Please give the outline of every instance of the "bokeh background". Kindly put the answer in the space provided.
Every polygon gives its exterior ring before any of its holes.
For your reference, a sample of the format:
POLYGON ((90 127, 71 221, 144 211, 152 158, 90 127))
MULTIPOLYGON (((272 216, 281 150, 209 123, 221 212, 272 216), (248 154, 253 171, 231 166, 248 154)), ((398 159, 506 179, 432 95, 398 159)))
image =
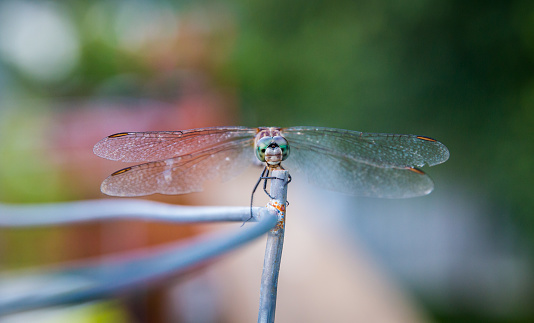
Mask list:
MULTIPOLYGON (((532 322, 534 318, 534 255, 534 199, 532 194, 534 143, 534 3, 530 1, 388 0, 366 1, 285 0, 255 1, 147 1, 135 0, 91 1, 45 1, 9 0, 0 2, 0 203, 35 203, 104 198, 98 188, 103 178, 124 165, 100 159, 92 154, 92 146, 105 135, 126 131, 174 130, 223 125, 266 126, 314 125, 371 132, 412 133, 437 138, 448 146, 452 156, 447 163, 427 170, 437 184, 434 192, 426 197, 404 200, 362 199, 311 189, 304 183, 291 183, 288 230, 281 272, 277 318, 281 322, 307 321, 376 322, 385 317, 400 322, 532 322)), ((264 241, 160 286, 153 286, 113 299, 32 315, 32 320, 104 322, 247 322, 255 319, 264 241)), ((174 226, 121 221, 50 228, 0 230, 0 267, 7 271, 84 259, 185 238, 221 226, 174 226)), ((206 188, 206 192, 184 196, 154 196, 149 198, 171 203, 217 205, 245 205, 260 170, 252 169, 236 180, 206 188)))

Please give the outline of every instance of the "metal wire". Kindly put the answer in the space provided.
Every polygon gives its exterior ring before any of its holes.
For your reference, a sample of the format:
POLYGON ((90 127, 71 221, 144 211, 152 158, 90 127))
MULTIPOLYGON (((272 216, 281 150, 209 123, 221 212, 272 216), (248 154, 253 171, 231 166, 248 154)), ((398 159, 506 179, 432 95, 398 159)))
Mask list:
MULTIPOLYGON (((210 207, 187 206, 173 205, 153 201, 130 199, 103 199, 95 200, 58 203, 18 205, 0 204, 0 227, 23 227, 34 226, 65 225, 80 222, 114 219, 134 219, 183 223, 234 221, 243 222, 250 219, 250 207, 222 207, 218 206, 210 207)), ((255 207, 253 211, 253 218, 249 221, 257 221, 259 208, 255 207)))
MULTIPOLYGON (((149 281, 153 283, 184 270, 230 251, 264 234, 273 228, 278 222, 278 215, 274 211, 267 208, 259 208, 260 220, 257 224, 247 226, 229 234, 215 236, 211 234, 192 239, 185 242, 175 243, 160 247, 151 248, 131 254, 101 258, 92 262, 85 262, 75 267, 56 269, 44 269, 40 268, 30 273, 12 275, 4 273, 0 274, 0 315, 26 310, 57 305, 81 302, 111 296, 119 292, 132 289, 149 281)), ((244 207, 243 212, 245 217, 249 217, 249 207, 244 207)))
MULTIPOLYGON (((32 273, 19 274, 15 276, 2 273, 0 279, 0 315, 30 309, 90 300, 109 296, 118 291, 130 289, 144 282, 160 279, 227 252, 267 232, 268 234, 260 292, 260 304, 257 322, 274 322, 277 293, 277 284, 284 238, 288 172, 284 170, 273 171, 272 176, 279 179, 272 179, 270 193, 273 198, 267 208, 253 208, 253 221, 259 221, 258 224, 238 230, 237 233, 216 237, 207 235, 193 241, 188 240, 185 248, 180 242, 162 247, 147 249, 132 256, 114 256, 68 268, 36 270, 32 273)), ((135 219, 183 223, 225 221, 248 221, 250 216, 250 207, 200 207, 172 205, 144 200, 105 199, 99 200, 43 204, 21 205, 12 205, 0 204, 0 227, 22 227, 72 224, 78 222, 115 219, 135 219)))

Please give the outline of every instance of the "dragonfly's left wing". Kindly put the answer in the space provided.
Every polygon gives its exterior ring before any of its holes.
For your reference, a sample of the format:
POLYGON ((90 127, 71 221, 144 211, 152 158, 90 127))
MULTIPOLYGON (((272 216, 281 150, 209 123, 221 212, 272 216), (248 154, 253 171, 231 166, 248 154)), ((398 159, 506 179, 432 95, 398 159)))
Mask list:
POLYGON ((128 132, 113 134, 103 139, 96 144, 93 149, 94 153, 100 157, 116 161, 131 162, 143 162, 163 160, 193 153, 206 149, 218 146, 230 142, 251 139, 254 137, 258 130, 253 128, 237 127, 214 127, 212 128, 202 128, 179 131, 160 131, 138 132, 128 132))
POLYGON ((204 182, 209 179, 227 179, 241 172, 254 161, 255 156, 253 151, 254 137, 258 130, 253 128, 235 127, 217 127, 175 131, 136 132, 120 133, 106 137, 96 144, 94 148, 94 153, 101 157, 113 160, 128 162, 148 162, 143 164, 124 168, 114 173, 104 180, 101 187, 103 193, 114 196, 141 196, 155 193, 170 194, 181 194, 200 191, 204 182))
POLYGON ((409 135, 376 134, 328 128, 297 127, 282 129, 282 133, 289 143, 291 150, 289 158, 282 164, 290 170, 305 174, 311 182, 324 188, 356 195, 376 197, 398 198, 418 196, 430 193, 433 188, 433 182, 424 172, 416 168, 425 164, 434 165, 444 162, 448 159, 449 153, 446 147, 441 143, 428 137, 409 135))
POLYGON ((215 179, 226 180, 240 173, 253 163, 254 155, 253 148, 253 139, 234 141, 197 152, 176 157, 129 167, 116 171, 104 180, 100 188, 104 194, 115 196, 142 196, 156 193, 167 194, 182 194, 201 191, 205 181, 215 179))

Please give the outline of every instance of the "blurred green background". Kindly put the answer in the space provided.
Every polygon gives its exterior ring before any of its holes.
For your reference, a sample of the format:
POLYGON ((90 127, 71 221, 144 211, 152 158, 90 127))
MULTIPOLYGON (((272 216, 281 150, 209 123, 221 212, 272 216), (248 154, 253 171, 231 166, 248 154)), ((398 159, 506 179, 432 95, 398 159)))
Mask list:
MULTIPOLYGON (((447 163, 429 171, 439 187, 460 188, 484 202, 486 213, 482 223, 497 240, 507 239, 506 250, 532 268, 534 237, 534 201, 530 188, 534 178, 532 164, 534 153, 534 1, 461 1, 453 0, 359 1, 289 0, 253 1, 14 1, 0 1, 0 202, 18 203, 60 201, 98 197, 99 175, 118 167, 93 158, 90 146, 106 135, 123 131, 168 130, 221 125, 268 126, 312 125, 372 132, 411 133, 434 137, 447 145, 452 155, 447 163)), ((417 298, 435 322, 533 322, 534 312, 523 303, 496 316, 466 305, 459 299, 440 307, 423 296, 417 298)), ((39 263, 33 255, 8 253, 6 245, 29 248, 21 243, 26 232, 3 230, 4 266, 10 268, 39 263)), ((524 286, 520 299, 527 304, 534 299, 534 281, 531 273, 519 283, 524 286)))

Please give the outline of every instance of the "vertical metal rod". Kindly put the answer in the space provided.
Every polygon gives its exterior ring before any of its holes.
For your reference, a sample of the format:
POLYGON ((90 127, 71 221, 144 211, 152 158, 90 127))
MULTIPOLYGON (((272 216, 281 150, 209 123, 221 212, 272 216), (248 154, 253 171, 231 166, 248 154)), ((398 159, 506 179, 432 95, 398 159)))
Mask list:
POLYGON ((278 217, 278 225, 268 233, 260 291, 260 303, 258 317, 258 322, 265 323, 269 323, 274 322, 276 306, 278 276, 279 272, 283 246, 285 226, 285 219, 287 195, 288 170, 274 170, 271 176, 279 179, 271 179, 271 189, 270 193, 273 198, 269 203, 268 208, 276 210, 278 217))

